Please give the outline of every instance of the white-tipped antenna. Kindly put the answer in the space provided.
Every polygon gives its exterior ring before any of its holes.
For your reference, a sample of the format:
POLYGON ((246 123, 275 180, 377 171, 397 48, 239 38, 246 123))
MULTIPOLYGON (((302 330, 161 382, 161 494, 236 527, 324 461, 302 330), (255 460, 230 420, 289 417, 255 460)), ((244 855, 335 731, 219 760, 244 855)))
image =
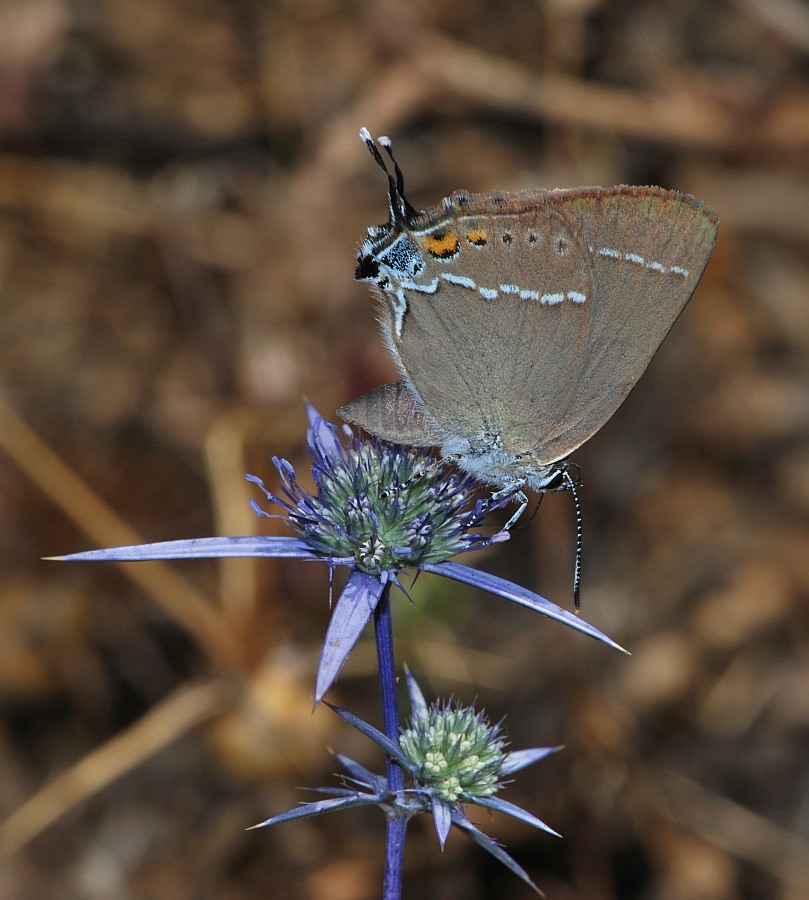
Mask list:
POLYGON ((401 212, 405 221, 411 221, 418 216, 418 212, 408 201, 404 192, 404 178, 403 173, 396 159, 392 149, 392 143, 388 137, 383 136, 378 138, 378 143, 387 153, 393 163, 396 179, 396 187, 397 193, 401 206, 401 212))
POLYGON ((374 141, 367 127, 362 127, 359 133, 360 138, 369 150, 376 163, 385 173, 389 181, 388 198, 391 224, 405 225, 409 223, 420 214, 407 200, 404 194, 404 179, 403 174, 394 156, 389 138, 385 137, 379 137, 378 142, 385 150, 393 163, 395 176, 390 173, 375 141, 374 141))

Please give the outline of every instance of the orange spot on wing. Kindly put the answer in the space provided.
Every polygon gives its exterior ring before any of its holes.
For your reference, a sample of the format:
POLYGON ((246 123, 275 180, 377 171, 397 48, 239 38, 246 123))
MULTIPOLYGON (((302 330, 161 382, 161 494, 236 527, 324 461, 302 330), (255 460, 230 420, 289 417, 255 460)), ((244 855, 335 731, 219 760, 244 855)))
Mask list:
POLYGON ((467 235, 467 240, 474 245, 479 246, 485 246, 488 242, 488 236, 486 232, 482 230, 470 230, 467 235))
POLYGON ((423 246, 425 250, 435 257, 441 259, 445 259, 453 256, 458 252, 459 244, 457 236, 450 232, 445 234, 439 234, 425 237, 423 241, 423 246))

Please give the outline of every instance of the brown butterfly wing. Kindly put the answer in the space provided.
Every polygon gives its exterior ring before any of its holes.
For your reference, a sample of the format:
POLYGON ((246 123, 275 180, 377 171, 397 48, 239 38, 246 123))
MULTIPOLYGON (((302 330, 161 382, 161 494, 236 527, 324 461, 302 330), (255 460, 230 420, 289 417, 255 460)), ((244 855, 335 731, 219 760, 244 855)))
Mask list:
POLYGON ((387 326, 388 343, 431 420, 444 432, 484 441, 498 435, 506 449, 517 453, 533 448, 544 463, 564 458, 603 425, 629 393, 691 295, 710 254, 716 236, 716 217, 691 198, 658 189, 622 187, 517 195, 497 210, 484 200, 453 223, 461 234, 484 232, 489 239, 484 247, 465 244, 450 266, 434 262, 440 284, 433 295, 406 289, 407 310, 399 339, 387 326), (444 279, 444 271, 465 280, 462 286, 444 279))

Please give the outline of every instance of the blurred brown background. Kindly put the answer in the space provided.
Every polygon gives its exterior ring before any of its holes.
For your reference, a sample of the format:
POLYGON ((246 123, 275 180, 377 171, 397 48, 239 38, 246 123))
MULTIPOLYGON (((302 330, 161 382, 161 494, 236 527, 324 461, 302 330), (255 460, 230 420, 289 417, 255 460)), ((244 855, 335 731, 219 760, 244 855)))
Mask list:
MULTIPOLYGON (((565 743, 566 750, 526 773, 505 793, 565 834, 560 842, 502 818, 480 819, 555 900, 792 900, 809 897, 809 470, 807 364, 809 341, 809 6, 801 0, 533 0, 416 2, 384 0, 0 0, 0 806, 0 897, 15 899, 363 900, 380 896, 383 817, 371 809, 246 834, 243 828, 309 797, 295 788, 333 783, 329 745, 381 771, 381 755, 324 709, 310 714, 314 669, 328 617, 328 579, 322 566, 245 561, 123 566, 57 564, 40 557, 126 542, 256 532, 244 471, 273 480, 272 453, 305 467, 303 395, 325 414, 394 374, 377 336, 369 292, 353 280, 354 252, 367 227, 386 219, 384 180, 357 137, 359 126, 393 137, 414 205, 427 206, 454 191, 651 182, 694 193, 721 214, 720 240, 700 289, 639 386, 613 420, 575 458, 583 470, 585 514, 584 616, 632 651, 629 659, 501 600, 423 577, 415 589, 416 608, 396 600, 398 648, 428 691, 477 702, 506 723, 515 747, 565 743)), ((444 900, 529 897, 528 889, 458 834, 442 856, 426 820, 411 826, 405 896, 444 900)), ((570 607, 574 529, 570 497, 549 495, 532 525, 477 562, 570 607)), ((357 647, 332 699, 378 723, 372 644, 357 647)))

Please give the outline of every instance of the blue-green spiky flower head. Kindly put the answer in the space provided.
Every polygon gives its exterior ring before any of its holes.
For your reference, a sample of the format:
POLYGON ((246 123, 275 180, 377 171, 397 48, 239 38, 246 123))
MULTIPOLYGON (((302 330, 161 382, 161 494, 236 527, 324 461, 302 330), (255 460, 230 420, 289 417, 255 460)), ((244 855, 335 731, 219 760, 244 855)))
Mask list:
POLYGON ((285 508, 288 520, 315 556, 332 561, 350 560, 354 568, 370 576, 388 577, 388 573, 439 563, 456 554, 508 536, 504 534, 489 538, 468 533, 467 526, 475 518, 473 498, 475 485, 471 478, 449 472, 427 452, 388 444, 375 439, 357 440, 347 428, 341 437, 336 427, 313 415, 308 440, 317 492, 312 495, 298 484, 293 467, 283 459, 273 459, 282 480, 282 498, 269 493, 259 479, 252 478, 271 501, 285 508))
POLYGON ((419 784, 443 802, 452 804, 464 800, 470 801, 494 795, 501 785, 507 744, 499 725, 490 725, 484 715, 473 708, 449 702, 432 704, 423 715, 414 715, 400 737, 400 744, 403 754, 418 768, 414 776, 419 784))

